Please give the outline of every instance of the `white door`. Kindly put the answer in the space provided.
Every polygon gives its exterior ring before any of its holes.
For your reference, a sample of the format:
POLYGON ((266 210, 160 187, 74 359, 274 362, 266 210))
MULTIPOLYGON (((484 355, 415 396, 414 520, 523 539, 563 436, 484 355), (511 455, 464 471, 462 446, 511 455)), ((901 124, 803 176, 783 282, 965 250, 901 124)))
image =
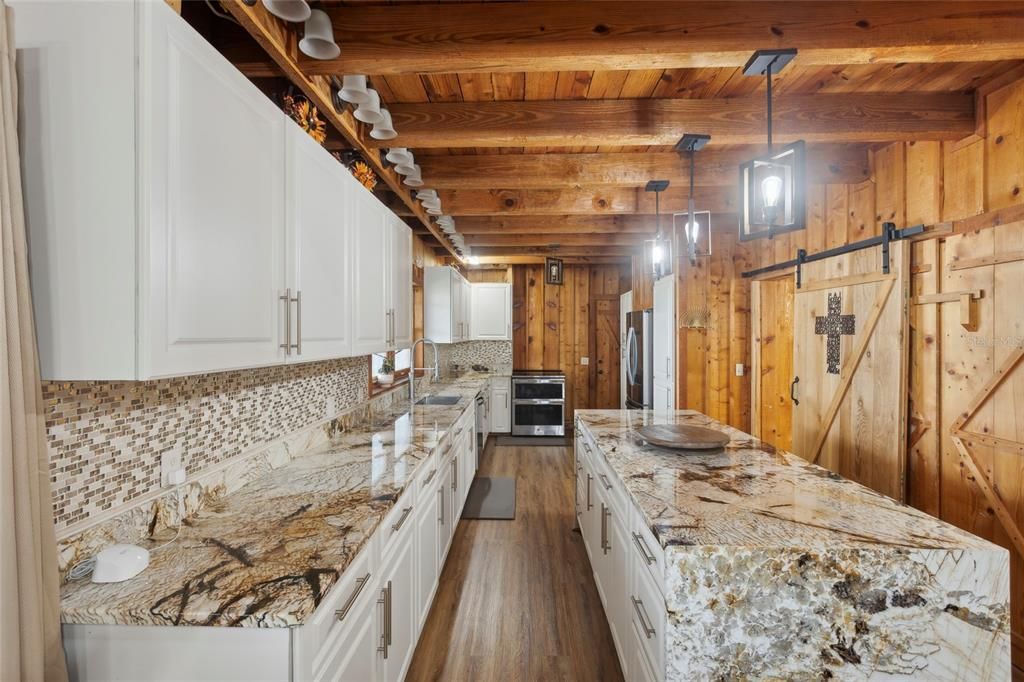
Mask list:
POLYGON ((367 191, 361 189, 356 193, 357 199, 352 203, 353 213, 353 226, 351 258, 347 263, 352 273, 353 292, 352 349, 353 356, 388 350, 388 283, 387 251, 389 240, 388 219, 390 212, 367 191))
POLYGON ((391 340, 393 348, 402 349, 410 347, 413 341, 412 290, 412 231, 400 218, 392 214, 390 218, 390 235, 391 241, 389 250, 390 258, 390 306, 392 318, 391 340))
POLYGON ((443 571, 444 564, 452 537, 455 520, 451 516, 451 486, 453 478, 450 466, 446 463, 439 468, 438 475, 441 479, 438 491, 439 512, 438 517, 439 530, 438 543, 438 561, 439 573, 443 571))
POLYGON ((511 415, 510 380, 506 378, 491 380, 491 399, 490 404, 491 426, 490 430, 494 433, 509 433, 511 429, 511 415))
POLYGON ((627 366, 628 362, 627 357, 628 348, 627 339, 627 329, 626 322, 628 313, 632 312, 632 291, 628 291, 620 296, 620 405, 621 409, 626 409, 626 402, 628 382, 627 373, 627 366))
POLYGON ((675 410, 674 392, 674 386, 670 384, 665 384, 659 381, 655 381, 653 387, 653 408, 655 412, 665 413, 675 410))
POLYGON ((465 278, 461 279, 462 293, 462 312, 463 324, 462 335, 464 340, 469 340, 472 338, 471 334, 472 312, 472 305, 471 284, 465 278))
POLYGON ((471 298, 470 320, 473 340, 511 340, 512 304, 512 285, 505 283, 473 283, 470 290, 471 298))
POLYGON ((144 38, 140 54, 139 174, 146 179, 139 200, 149 231, 141 236, 140 250, 144 255, 141 290, 150 292, 141 307, 141 378, 272 364, 282 360, 284 265, 284 144, 286 116, 179 16, 156 3, 143 3, 144 38))
POLYGON ((410 532, 406 532, 405 537, 397 539, 395 552, 384 564, 390 568, 380 583, 380 588, 388 590, 389 594, 384 608, 388 609, 387 618, 380 624, 385 626, 382 631, 386 642, 386 652, 383 659, 384 674, 383 679, 387 682, 396 682, 402 679, 411 660, 415 644, 417 620, 415 596, 415 540, 410 532))
POLYGON ((290 361, 305 361, 342 357, 350 353, 351 298, 349 294, 349 275, 346 260, 351 248, 349 206, 360 187, 349 172, 328 152, 297 126, 288 124, 286 137, 287 179, 287 278, 292 297, 297 300, 289 306, 292 347, 287 355, 290 361))
POLYGON ((632 643, 628 635, 631 621, 630 612, 633 603, 629 600, 630 578, 629 570, 631 557, 627 552, 631 550, 627 547, 625 530, 613 510, 607 521, 607 566, 608 581, 606 587, 606 597, 608 601, 608 617, 625 678, 631 679, 628 667, 630 659, 628 648, 632 643))
POLYGON ((675 285, 673 277, 663 277, 654 283, 654 303, 652 327, 653 335, 653 374, 655 384, 670 385, 674 384, 675 333, 675 285))

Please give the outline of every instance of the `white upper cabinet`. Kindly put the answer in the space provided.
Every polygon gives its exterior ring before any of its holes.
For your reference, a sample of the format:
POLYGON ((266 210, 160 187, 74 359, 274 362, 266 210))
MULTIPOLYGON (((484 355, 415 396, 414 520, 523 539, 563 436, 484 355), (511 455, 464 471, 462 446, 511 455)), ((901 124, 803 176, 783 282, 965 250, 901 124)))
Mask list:
POLYGON ((287 310, 291 345, 287 354, 288 360, 300 362, 347 356, 351 351, 352 303, 350 273, 347 264, 351 249, 352 220, 348 218, 358 193, 362 189, 348 171, 328 152, 298 126, 288 125, 286 138, 287 164, 287 292, 291 299, 287 310))
POLYGON ((20 131, 33 292, 43 378, 61 380, 137 380, 357 355, 410 345, 412 328, 411 231, 324 150, 309 139, 242 74, 164 2, 24 2, 14 1, 22 115, 20 131))
POLYGON ((355 201, 354 209, 352 262, 351 266, 354 285, 353 352, 359 354, 386 351, 389 345, 390 331, 390 318, 388 302, 389 273, 387 251, 390 238, 387 209, 377 201, 355 201))
POLYGON ((453 343, 469 340, 471 314, 470 285, 456 269, 449 266, 434 266, 425 268, 424 275, 424 321, 425 337, 439 343, 453 343))
POLYGON ((471 288, 471 335, 473 340, 511 340, 512 316, 512 285, 507 283, 472 283, 471 288))
POLYGON ((389 234, 390 238, 389 252, 390 288, 391 337, 390 348, 401 349, 411 347, 413 340, 412 246, 412 231, 398 216, 391 214, 389 234))

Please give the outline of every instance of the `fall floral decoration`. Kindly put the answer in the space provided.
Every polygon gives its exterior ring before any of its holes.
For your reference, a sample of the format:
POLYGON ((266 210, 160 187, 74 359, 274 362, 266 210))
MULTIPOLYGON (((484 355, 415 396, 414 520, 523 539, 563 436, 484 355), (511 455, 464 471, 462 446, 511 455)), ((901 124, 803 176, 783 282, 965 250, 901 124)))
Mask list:
POLYGON ((286 114, 292 119, 319 144, 323 144, 327 136, 326 124, 320 117, 317 108, 310 103, 305 97, 298 97, 286 94, 283 98, 283 108, 286 114))
POLYGON ((376 174, 364 161, 357 161, 351 165, 351 171, 356 180, 368 190, 373 191, 378 181, 376 174))

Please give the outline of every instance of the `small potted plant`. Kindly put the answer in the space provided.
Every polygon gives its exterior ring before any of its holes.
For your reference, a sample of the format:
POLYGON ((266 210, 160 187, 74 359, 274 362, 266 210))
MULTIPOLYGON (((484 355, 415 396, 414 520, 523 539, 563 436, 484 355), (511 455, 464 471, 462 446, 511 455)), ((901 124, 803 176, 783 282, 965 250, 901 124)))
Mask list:
POLYGON ((391 357, 384 355, 380 368, 377 374, 377 380, 380 385, 385 386, 389 386, 393 384, 394 380, 394 363, 391 357))

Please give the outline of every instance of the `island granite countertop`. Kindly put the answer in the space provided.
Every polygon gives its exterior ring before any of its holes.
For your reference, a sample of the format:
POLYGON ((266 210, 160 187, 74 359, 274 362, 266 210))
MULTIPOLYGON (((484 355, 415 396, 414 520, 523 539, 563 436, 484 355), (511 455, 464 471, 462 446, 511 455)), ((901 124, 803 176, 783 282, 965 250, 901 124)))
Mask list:
POLYGON ((666 679, 875 679, 1008 679, 1010 666, 1009 551, 694 411, 659 413, 639 410, 577 410, 574 416, 582 438, 589 436, 664 550, 665 646, 666 679), (722 450, 704 452, 675 452, 646 444, 635 431, 640 425, 668 423, 691 424, 720 430, 732 439, 722 450))
POLYGON ((133 579, 119 583, 66 582, 61 591, 62 622, 80 624, 183 625, 263 627, 287 627, 301 624, 312 614, 413 479, 419 464, 433 452, 489 379, 490 375, 470 372, 456 379, 432 384, 429 392, 460 396, 457 405, 410 405, 407 398, 396 402, 385 414, 375 413, 371 419, 245 484, 242 488, 211 501, 194 517, 186 520, 171 544, 152 552, 149 568, 133 579))

